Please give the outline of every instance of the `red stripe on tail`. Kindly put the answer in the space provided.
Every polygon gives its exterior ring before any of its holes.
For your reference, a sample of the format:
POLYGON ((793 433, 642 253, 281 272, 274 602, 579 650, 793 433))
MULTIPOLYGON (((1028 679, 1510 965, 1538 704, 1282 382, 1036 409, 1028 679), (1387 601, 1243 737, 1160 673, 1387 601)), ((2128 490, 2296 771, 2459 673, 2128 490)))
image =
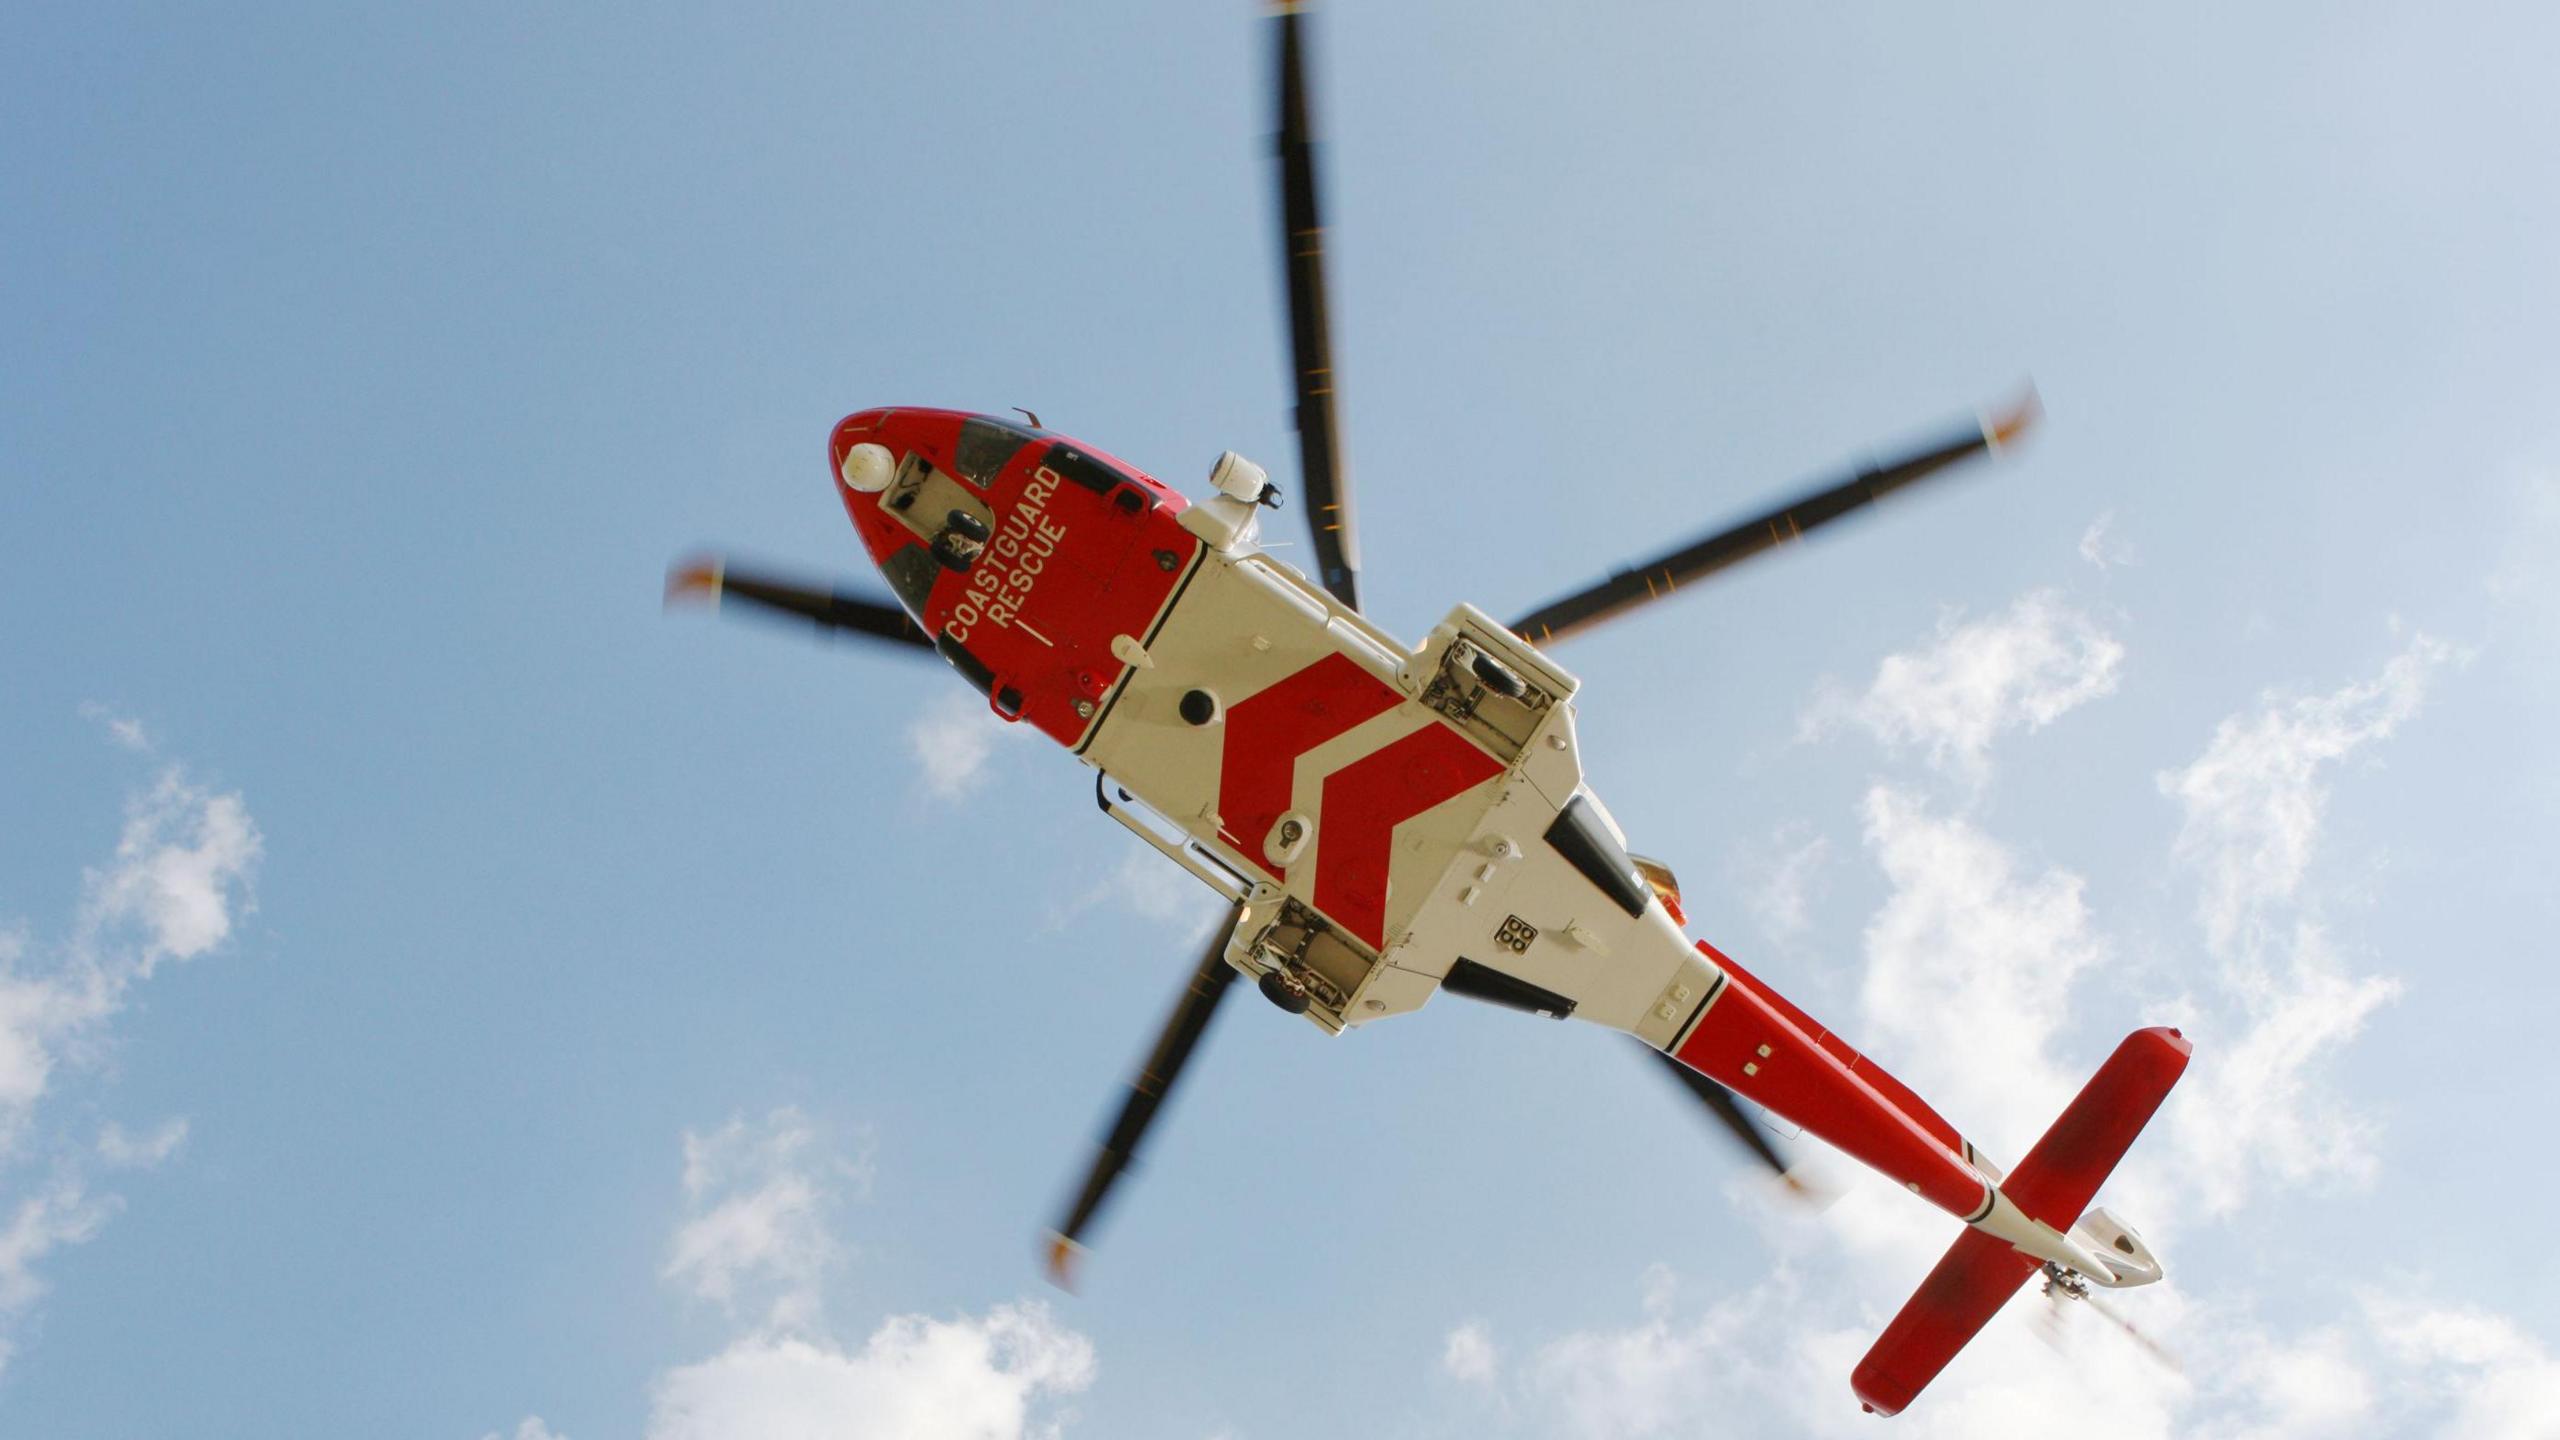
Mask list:
MULTIPOLYGON (((2182 1074, 2192 1046, 2174 1029, 2152 1027, 2127 1037, 2003 1184, 2001 1190, 2031 1218, 2065 1232, 2072 1226, 2182 1074)), ((1904 1408, 1983 1326, 2040 1263, 1981 1231, 1968 1229, 1957 1240, 1878 1339, 1853 1373, 1852 1386, 1867 1409, 1890 1415, 1904 1408)))

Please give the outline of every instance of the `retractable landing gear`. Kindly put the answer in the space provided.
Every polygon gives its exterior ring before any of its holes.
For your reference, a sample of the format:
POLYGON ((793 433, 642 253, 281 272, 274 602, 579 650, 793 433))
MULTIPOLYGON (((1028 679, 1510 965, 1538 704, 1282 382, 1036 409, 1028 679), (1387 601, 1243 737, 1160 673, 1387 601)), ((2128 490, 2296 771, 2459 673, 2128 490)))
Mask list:
POLYGON ((1306 984, 1286 967, 1274 967, 1259 976, 1258 987, 1264 997, 1283 1011, 1292 1015, 1304 1015, 1311 1006, 1312 998, 1306 984))

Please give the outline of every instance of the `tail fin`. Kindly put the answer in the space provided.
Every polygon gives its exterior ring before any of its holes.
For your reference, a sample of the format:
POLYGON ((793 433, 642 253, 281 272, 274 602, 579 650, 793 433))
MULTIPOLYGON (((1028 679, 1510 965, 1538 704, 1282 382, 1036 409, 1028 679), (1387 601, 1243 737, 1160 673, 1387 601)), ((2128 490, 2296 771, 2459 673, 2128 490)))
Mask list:
MULTIPOLYGON (((2152 1027, 2128 1036, 1999 1188, 2030 1222, 2068 1232, 2179 1078, 2191 1053, 2191 1045, 2174 1029, 2152 1027)), ((1856 1368, 1851 1381, 1866 1410, 1890 1415, 1899 1412, 1932 1380, 2042 1262, 1983 1229, 1967 1229, 1926 1278, 1856 1368)), ((2133 1254, 2138 1247, 2118 1229, 2106 1227, 2117 1248, 2133 1254)))

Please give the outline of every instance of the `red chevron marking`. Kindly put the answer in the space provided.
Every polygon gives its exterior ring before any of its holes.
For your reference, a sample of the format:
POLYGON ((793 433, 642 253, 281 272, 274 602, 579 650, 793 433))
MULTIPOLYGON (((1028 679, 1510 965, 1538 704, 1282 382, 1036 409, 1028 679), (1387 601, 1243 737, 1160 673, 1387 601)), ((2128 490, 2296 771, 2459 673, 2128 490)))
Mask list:
POLYGON ((1455 797, 1503 771, 1503 765, 1453 729, 1434 722, 1334 772, 1324 781, 1318 870, 1313 898, 1316 908, 1372 947, 1382 947, 1393 832, 1399 824, 1455 797))
POLYGON ((1217 811, 1227 836, 1248 861, 1278 880, 1285 880, 1285 868, 1269 864, 1262 852, 1263 843, 1280 816, 1291 808, 1296 763, 1302 755, 1397 705, 1399 692, 1337 652, 1329 655, 1229 707, 1226 716, 1217 811))

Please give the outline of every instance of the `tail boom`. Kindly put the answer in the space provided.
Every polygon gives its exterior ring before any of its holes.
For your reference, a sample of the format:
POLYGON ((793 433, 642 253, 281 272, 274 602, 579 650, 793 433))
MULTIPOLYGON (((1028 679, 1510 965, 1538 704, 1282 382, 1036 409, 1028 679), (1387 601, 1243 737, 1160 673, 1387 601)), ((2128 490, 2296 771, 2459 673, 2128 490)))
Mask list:
POLYGON ((1916 1095, 1725 956, 1702 942, 1699 947, 1724 974, 1699 1018, 1671 1052, 1681 1063, 1814 1134, 1958 1219, 1971 1224, 1994 1213, 1994 1183, 1973 1163, 1970 1144, 1916 1095))
POLYGON ((2159 1279, 2158 1264, 2131 1231, 2088 1203, 2181 1076, 2192 1048, 2175 1029, 2149 1028, 2128 1036, 2016 1169, 2005 1176, 1915 1093, 1716 949, 1700 941, 1697 948, 1722 972, 1686 1030, 1667 1049, 1675 1060, 1825 1140, 1968 1226, 1861 1362, 1852 1384, 1868 1410, 1891 1414, 1906 1406, 2041 1264, 2052 1264, 2110 1289, 2159 1279))

